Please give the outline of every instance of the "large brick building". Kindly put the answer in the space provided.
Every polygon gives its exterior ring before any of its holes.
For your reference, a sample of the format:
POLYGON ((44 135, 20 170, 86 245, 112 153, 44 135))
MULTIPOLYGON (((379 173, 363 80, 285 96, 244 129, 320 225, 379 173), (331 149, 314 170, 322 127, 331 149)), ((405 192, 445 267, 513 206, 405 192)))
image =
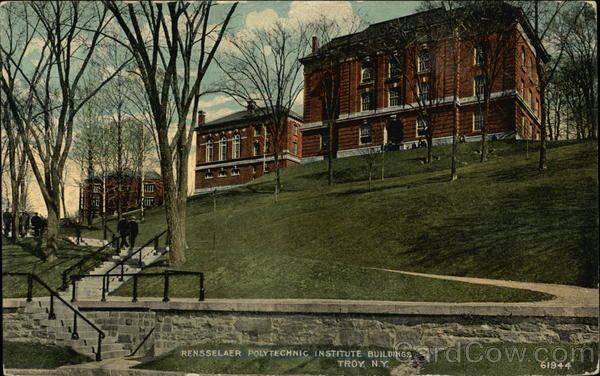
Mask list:
POLYGON ((108 174, 105 179, 98 177, 94 177, 85 181, 81 193, 79 209, 83 218, 88 218, 89 213, 93 217, 101 216, 103 212, 103 206, 106 205, 106 214, 111 215, 116 214, 118 209, 118 197, 120 197, 122 212, 126 212, 138 209, 143 205, 146 208, 162 205, 164 197, 164 187, 162 178, 157 172, 149 171, 144 173, 143 183, 140 175, 132 172, 123 172, 121 179, 121 194, 118 196, 118 178, 116 173, 108 174))
MULTIPOLYGON (((268 116, 263 109, 256 108, 254 103, 250 102, 246 109, 206 123, 204 112, 200 111, 196 137, 195 193, 207 192, 215 189, 236 186, 252 180, 274 170, 274 159, 272 143, 272 136, 265 125, 268 120, 268 116)), ((279 147, 280 152, 279 167, 282 168, 300 163, 301 157, 301 144, 302 138, 300 130, 302 122, 302 117, 293 111, 289 111, 287 127, 282 134, 279 147)))
MULTIPOLYGON (((402 32, 414 33, 437 22, 436 28, 442 29, 445 10, 440 8, 372 25, 361 32, 337 38, 319 48, 315 37, 311 55, 301 59, 304 69, 304 123, 302 129, 302 153, 304 162, 324 159, 330 141, 338 157, 356 155, 368 148, 380 149, 383 144, 390 149, 405 149, 423 145, 427 133, 431 132, 433 144, 450 143, 456 120, 460 141, 480 141, 483 118, 481 92, 484 82, 481 71, 485 48, 494 48, 492 34, 483 36, 484 44, 473 39, 453 39, 451 31, 436 40, 420 40, 401 46, 394 46, 394 25, 403 25, 402 32), (327 126, 326 89, 323 83, 329 74, 339 84, 336 120, 331 135, 327 126), (429 111, 436 119, 422 119, 420 103, 428 103, 429 111), (459 82, 457 89, 456 114, 454 107, 454 82, 459 82), (331 60, 332 51, 346 51, 338 58, 331 60), (455 66, 459 67, 457 71, 458 80, 454 80, 455 66), (457 45, 460 52, 454 56, 457 45)), ((535 55, 541 53, 542 60, 547 62, 548 56, 536 38, 531 26, 518 8, 507 6, 506 11, 510 13, 509 38, 504 41, 500 71, 491 85, 491 103, 485 128, 491 139, 510 138, 538 139, 541 115, 535 55)))

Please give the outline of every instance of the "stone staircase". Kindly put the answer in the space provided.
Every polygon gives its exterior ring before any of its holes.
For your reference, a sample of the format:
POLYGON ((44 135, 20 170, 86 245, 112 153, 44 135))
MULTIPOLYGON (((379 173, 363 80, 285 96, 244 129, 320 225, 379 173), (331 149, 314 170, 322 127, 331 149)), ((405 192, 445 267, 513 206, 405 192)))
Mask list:
MULTIPOLYGON (((144 268, 155 261, 167 251, 167 248, 163 248, 145 247, 142 252, 142 268, 139 267, 139 255, 135 255, 131 259, 127 260, 123 268, 123 274, 137 274, 144 268)), ((87 277, 76 282, 76 299, 96 299, 100 300, 102 296, 102 277, 87 277)), ((135 248, 134 250, 122 249, 118 255, 114 255, 111 259, 105 261, 100 265, 86 274, 96 275, 103 274, 110 270, 129 254, 139 249, 135 248)), ((121 282, 118 276, 109 277, 109 293, 115 290, 132 277, 125 276, 121 282)), ((59 294, 65 299, 71 299, 72 295, 72 284, 69 284, 68 288, 59 294)), ((118 274, 122 271, 120 266, 112 270, 111 274, 118 274)))
MULTIPOLYGON (((78 339, 72 339, 73 327, 73 312, 56 298, 54 304, 55 319, 49 319, 48 316, 50 303, 49 298, 45 298, 37 298, 27 305, 25 309, 25 314, 29 314, 31 318, 36 325, 36 329, 45 332, 45 336, 51 342, 57 345, 70 347, 79 353, 87 355, 95 359, 98 343, 98 332, 79 317, 77 319, 77 329, 78 339)), ((122 344, 118 343, 118 339, 116 334, 110 335, 108 331, 103 330, 106 335, 101 344, 101 355, 102 359, 106 359, 124 357, 129 355, 122 344)))
MULTIPOLYGON (((77 324, 78 339, 72 339, 73 327, 73 312, 58 299, 55 299, 54 308, 56 319, 48 319, 50 307, 49 298, 35 298, 27 307, 25 313, 30 314, 39 330, 45 331, 49 340, 57 345, 70 347, 78 352, 90 356, 95 360, 98 343, 98 332, 78 316, 77 324)), ((138 255, 134 256, 124 264, 123 272, 137 274, 144 268, 155 261, 166 252, 168 248, 145 247, 142 252, 142 264, 140 268, 138 255)), ((87 277, 76 282, 76 299, 91 299, 100 301, 102 296, 102 277, 87 277)), ((118 333, 103 330, 106 335, 101 344, 101 359, 107 359, 123 357, 128 355, 128 351, 118 341, 118 333)), ((115 266, 129 254, 139 249, 132 250, 125 248, 86 274, 96 275, 105 273, 115 266)), ((109 292, 114 291, 132 277, 125 276, 121 282, 117 275, 109 279, 109 292)), ((105 245, 104 241, 92 239, 83 239, 80 244, 98 247, 105 245)), ((72 283, 67 289, 58 293, 65 300, 70 302, 72 295, 72 283)), ((121 270, 120 266, 113 270, 110 274, 118 274, 121 270)), ((90 319, 97 327, 102 328, 99 324, 90 319)), ((77 308, 77 302, 72 302, 72 306, 77 308)), ((87 317, 83 311, 82 315, 87 317)))

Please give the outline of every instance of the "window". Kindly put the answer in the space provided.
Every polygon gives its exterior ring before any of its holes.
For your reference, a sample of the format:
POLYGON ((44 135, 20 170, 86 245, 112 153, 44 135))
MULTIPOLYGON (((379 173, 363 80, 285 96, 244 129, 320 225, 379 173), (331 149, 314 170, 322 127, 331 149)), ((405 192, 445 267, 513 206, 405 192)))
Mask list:
POLYGON ((363 144, 367 144, 372 142, 371 129, 371 125, 367 124, 363 124, 360 128, 360 143, 363 144))
POLYGON ((100 207, 100 198, 93 198, 92 201, 92 206, 95 207, 100 207))
POLYGON ((93 193, 101 193, 101 185, 99 184, 94 184, 93 189, 93 193))
POLYGON ((368 92, 366 92, 361 95, 361 111, 365 111, 372 110, 373 105, 372 102, 372 94, 368 92))
POLYGON ((374 70, 372 65, 369 61, 365 61, 362 65, 362 69, 361 74, 362 78, 362 82, 366 82, 371 81, 374 79, 374 70))
POLYGON ((259 137, 260 135, 260 127, 254 127, 253 132, 254 137, 259 137))
POLYGON ((205 174, 205 179, 209 179, 213 178, 213 174, 209 171, 208 170, 205 174))
POLYGON ((391 56, 389 61, 388 68, 388 73, 390 78, 394 77, 398 77, 400 74, 400 66, 398 61, 398 57, 394 56, 391 56))
POLYGON ((294 124, 293 127, 293 135, 296 136, 298 135, 298 125, 294 124))
POLYGON ((486 49, 484 45, 480 44, 476 46, 475 51, 475 64, 478 65, 482 66, 486 64, 486 57, 487 57, 486 53, 486 49))
POLYGON ((270 153, 270 142, 266 142, 265 149, 265 153, 270 153))
POLYGON ((475 95, 479 98, 483 98, 485 95, 486 85, 486 81, 485 76, 481 75, 479 75, 475 77, 474 81, 474 85, 475 95))
POLYGON ((292 144, 293 148, 293 154, 296 155, 298 154, 298 146, 297 142, 293 142, 292 144))
POLYGON ((154 192, 154 188, 155 188, 154 184, 149 184, 145 183, 144 186, 144 192, 149 193, 150 193, 154 192))
POLYGON ((222 160, 226 160, 227 158, 227 138, 226 136, 222 136, 220 141, 219 150, 219 159, 222 160))
POLYGON ((530 77, 533 81, 534 65, 535 67, 534 63, 534 60, 532 56, 530 59, 530 77))
POLYGON ((219 177, 225 177, 227 176, 227 172, 224 170, 220 170, 218 174, 219 177))
POLYGON ((430 69, 430 54, 429 49, 425 48, 419 52, 418 59, 418 72, 428 72, 430 69))
POLYGON ((143 201, 143 205, 144 207, 148 207, 154 205, 154 198, 152 197, 144 197, 143 201))
POLYGON ((400 105, 400 98, 399 89, 397 88, 390 88, 389 93, 389 106, 396 106, 400 105))
POLYGON ((233 169, 231 174, 233 175, 237 175, 236 176, 240 174, 240 170, 237 168, 235 168, 233 169))
POLYGON ((533 102, 534 102, 532 90, 530 88, 529 90, 529 103, 530 107, 533 107, 533 102))
POLYGON ((213 158, 213 149, 214 147, 212 138, 210 138, 207 140, 206 149, 206 162, 211 162, 213 158))
POLYGON ((523 80, 521 80, 520 83, 519 93, 520 93, 522 97, 524 94, 524 92, 525 84, 523 80))
POLYGON ((419 82, 417 86, 418 96, 418 100, 423 101, 427 101, 429 98, 429 87, 428 82, 419 82))
POLYGON ((474 113, 473 116, 473 121, 474 121, 473 125, 473 129, 476 130, 482 130, 483 126, 483 114, 481 108, 477 108, 474 113))
POLYGON ((252 166, 252 173, 255 174, 256 172, 256 166, 252 166))
POLYGON ((429 128, 428 122, 429 123, 427 118, 422 116, 417 117, 417 136, 426 136, 429 128))
POLYGON ((329 145, 329 135, 326 130, 321 136, 320 139, 321 146, 321 150, 327 150, 329 145))
POLYGON ((521 55, 521 66, 523 71, 526 71, 526 63, 525 50, 526 49, 522 48, 521 55))
POLYGON ((233 147, 232 154, 233 152, 232 158, 240 158, 241 156, 241 138, 239 134, 235 134, 233 142, 233 147))
POLYGON ((257 142, 255 142, 253 146, 253 156, 259 156, 260 154, 260 144, 257 142))

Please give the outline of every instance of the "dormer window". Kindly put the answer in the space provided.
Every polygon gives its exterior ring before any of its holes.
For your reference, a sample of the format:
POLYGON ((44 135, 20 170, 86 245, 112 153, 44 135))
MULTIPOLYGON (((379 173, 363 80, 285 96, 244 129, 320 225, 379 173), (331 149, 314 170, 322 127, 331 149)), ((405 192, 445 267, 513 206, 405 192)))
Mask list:
POLYGON ((361 111, 365 111, 372 110, 373 108, 372 98, 372 94, 370 92, 366 92, 361 95, 361 111))
POLYGON ((396 56, 391 56, 389 61, 388 68, 388 74, 390 78, 392 78, 400 76, 400 65, 398 59, 400 59, 396 56))
POLYGON ((361 74, 362 80, 362 82, 369 82, 375 79, 374 75, 375 77, 374 70, 372 64, 369 60, 363 61, 361 74))
POLYGON ((419 73, 424 72, 428 72, 430 69, 430 58, 431 58, 429 49, 427 48, 423 48, 423 49, 419 51, 418 58, 418 71, 419 73))

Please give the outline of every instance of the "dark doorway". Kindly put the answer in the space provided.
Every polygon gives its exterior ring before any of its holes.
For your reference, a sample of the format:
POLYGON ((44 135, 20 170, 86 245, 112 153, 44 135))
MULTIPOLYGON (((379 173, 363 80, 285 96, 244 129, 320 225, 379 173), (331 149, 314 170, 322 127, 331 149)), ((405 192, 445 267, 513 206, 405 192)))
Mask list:
POLYGON ((400 144, 402 143, 404 134, 402 125, 399 119, 390 118, 386 123, 387 141, 387 150, 399 150, 400 144))

